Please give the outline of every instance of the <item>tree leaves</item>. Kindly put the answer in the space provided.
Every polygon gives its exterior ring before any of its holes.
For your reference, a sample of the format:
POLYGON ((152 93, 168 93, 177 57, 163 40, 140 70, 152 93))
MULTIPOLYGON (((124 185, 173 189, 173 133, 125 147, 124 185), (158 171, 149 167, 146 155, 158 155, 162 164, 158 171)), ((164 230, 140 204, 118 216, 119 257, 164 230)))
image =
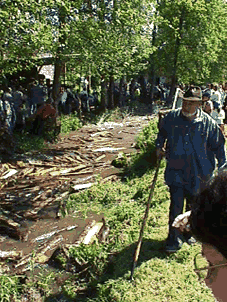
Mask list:
POLYGON ((189 0, 129 0, 122 1, 114 0, 87 1, 81 0, 74 1, 64 0, 31 0, 15 1, 6 0, 1 2, 0 17, 1 37, 0 50, 0 63, 3 67, 3 74, 8 73, 10 69, 21 68, 16 64, 9 63, 9 59, 15 62, 19 57, 29 61, 34 55, 39 56, 47 52, 55 58, 56 54, 63 58, 68 58, 71 69, 79 71, 82 66, 84 73, 88 73, 104 75, 117 75, 117 76, 137 74, 146 69, 150 61, 155 67, 157 75, 171 76, 176 60, 176 77, 183 82, 202 81, 209 79, 218 81, 225 72, 226 53, 227 19, 226 2, 222 0, 199 0, 195 1, 189 0), (183 11, 183 18, 182 25, 180 28, 180 18, 183 11), (154 27, 156 36, 154 44, 153 39, 154 27), (74 59, 76 54, 77 60, 74 59))

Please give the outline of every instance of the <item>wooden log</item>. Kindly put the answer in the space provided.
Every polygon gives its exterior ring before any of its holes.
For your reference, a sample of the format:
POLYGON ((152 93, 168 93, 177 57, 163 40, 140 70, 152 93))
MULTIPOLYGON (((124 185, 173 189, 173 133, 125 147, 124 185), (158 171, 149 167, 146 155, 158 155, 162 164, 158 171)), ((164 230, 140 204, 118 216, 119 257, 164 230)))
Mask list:
POLYGON ((18 251, 4 251, 0 250, 0 259, 3 260, 16 260, 21 259, 23 255, 23 251, 22 250, 18 251))

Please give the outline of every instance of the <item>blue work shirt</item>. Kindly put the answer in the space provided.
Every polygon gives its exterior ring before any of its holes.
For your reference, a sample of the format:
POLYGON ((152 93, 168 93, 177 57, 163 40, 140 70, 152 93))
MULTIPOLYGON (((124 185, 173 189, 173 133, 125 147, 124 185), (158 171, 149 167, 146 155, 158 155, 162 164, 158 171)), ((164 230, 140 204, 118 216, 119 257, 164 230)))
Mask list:
POLYGON ((199 108, 195 119, 191 121, 182 114, 181 108, 179 109, 173 110, 166 115, 161 122, 158 136, 156 144, 157 148, 163 148, 165 140, 166 142, 166 153, 167 165, 165 173, 165 180, 168 185, 184 186, 190 193, 194 195, 200 192, 204 187, 212 175, 216 167, 215 157, 218 161, 218 168, 226 164, 225 145, 225 139, 217 123, 207 114, 200 109, 199 108))

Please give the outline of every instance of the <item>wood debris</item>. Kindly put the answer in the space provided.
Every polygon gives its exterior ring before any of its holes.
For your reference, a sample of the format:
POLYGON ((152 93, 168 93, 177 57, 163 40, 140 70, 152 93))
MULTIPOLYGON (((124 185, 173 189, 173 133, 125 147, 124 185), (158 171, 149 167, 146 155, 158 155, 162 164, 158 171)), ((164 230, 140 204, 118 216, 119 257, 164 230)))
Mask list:
MULTIPOLYGON (((131 142, 127 146, 125 142, 129 132, 124 132, 123 124, 107 123, 103 125, 98 125, 91 129, 85 129, 81 136, 76 135, 63 140, 62 144, 58 143, 54 150, 45 149, 42 153, 36 151, 18 155, 18 158, 6 163, 0 164, 0 204, 1 208, 0 217, 0 259, 8 259, 13 262, 15 273, 29 270, 29 263, 33 260, 38 263, 46 262, 57 248, 62 247, 66 249, 75 244, 92 242, 96 237, 98 233, 103 233, 104 223, 97 219, 87 222, 83 227, 84 231, 78 235, 75 221, 70 220, 64 221, 60 209, 64 210, 65 201, 71 193, 83 189, 87 189, 96 184, 98 174, 103 178, 103 182, 116 180, 118 170, 110 165, 119 150, 131 149, 131 142), (114 142, 114 128, 116 138, 114 142), (11 245, 8 245, 10 239, 11 245), (17 240, 20 244, 16 244, 17 240)), ((0 265, 0 273, 11 271, 8 265, 0 265)))

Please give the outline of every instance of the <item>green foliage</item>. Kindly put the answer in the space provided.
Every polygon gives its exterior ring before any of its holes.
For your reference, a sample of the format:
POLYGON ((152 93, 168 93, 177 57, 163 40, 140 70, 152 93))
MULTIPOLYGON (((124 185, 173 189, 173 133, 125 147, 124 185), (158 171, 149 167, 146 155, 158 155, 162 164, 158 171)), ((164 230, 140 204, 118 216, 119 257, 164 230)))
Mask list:
POLYGON ((14 277, 5 275, 1 275, 0 278, 0 301, 4 302, 8 302, 12 301, 13 298, 14 300, 15 301, 19 301, 19 295, 22 287, 19 281, 19 278, 15 276, 14 277))
POLYGON ((24 133, 21 135, 20 135, 17 133, 14 134, 16 143, 18 147, 21 152, 27 152, 33 150, 40 150, 44 148, 45 146, 45 139, 41 136, 37 136, 26 133, 24 133))
MULTIPOLYGON (((137 146, 140 150, 140 152, 138 153, 133 154, 131 158, 128 162, 128 164, 125 170, 125 171, 130 177, 134 177, 135 175, 140 176, 144 174, 147 170, 151 169, 155 166, 157 161, 156 152, 156 145, 155 145, 157 137, 158 129, 157 125, 158 123, 158 119, 159 118, 155 117, 149 123, 142 131, 138 136, 136 140, 137 142, 137 146)), ((138 196, 142 194, 138 192, 137 192, 138 196)))
POLYGON ((72 247, 69 252, 71 257, 75 258, 77 262, 84 266, 89 267, 89 272, 90 278, 95 279, 103 272, 108 256, 108 246, 96 244, 96 243, 90 244, 92 245, 81 244, 77 247, 72 247))
POLYGON ((26 284, 23 287, 24 292, 30 291, 33 289, 41 291, 47 296, 51 293, 52 289, 51 287, 52 287, 55 281, 55 274, 52 272, 48 272, 46 269, 42 268, 41 269, 38 274, 33 275, 33 271, 30 277, 26 280, 26 284))
POLYGON ((155 143, 157 138, 158 130, 157 123, 158 125, 158 119, 159 118, 155 117, 149 122, 148 126, 144 127, 144 128, 137 138, 137 144, 138 148, 140 148, 142 152, 152 151, 155 147, 155 143))
POLYGON ((128 162, 126 154, 124 152, 120 152, 117 157, 113 160, 111 164, 116 167, 121 168, 125 167, 127 166, 127 162, 128 162))
POLYGON ((208 302, 214 301, 210 290, 202 284, 197 281, 192 267, 193 257, 200 248, 198 245, 192 248, 184 245, 182 249, 178 254, 190 249, 190 257, 181 264, 177 263, 174 258, 176 256, 162 258, 161 253, 157 254, 158 257, 153 257, 147 261, 143 262, 140 267, 136 270, 134 282, 128 282, 127 279, 128 274, 122 278, 110 279, 103 284, 99 284, 99 294, 97 299, 91 299, 88 301, 102 301, 109 302, 116 301, 120 302, 155 301, 159 302, 168 301, 185 301, 189 302, 194 301, 199 301, 208 302))
POLYGON ((222 0, 218 1, 214 0, 208 1, 203 0, 193 1, 183 0, 177 1, 160 1, 156 8, 158 13, 158 17, 156 23, 158 30, 156 36, 155 43, 157 50, 153 57, 155 58, 156 72, 171 76, 176 70, 178 81, 186 83, 202 82, 203 83, 207 80, 223 80, 222 76, 225 74, 225 66, 223 63, 223 48, 225 48, 226 40, 226 10, 227 6, 225 1, 222 0), (214 73, 214 70, 220 67, 219 71, 214 73))
POLYGON ((61 126, 61 133, 69 133, 70 131, 74 131, 82 127, 82 124, 80 120, 77 115, 77 113, 73 113, 75 114, 68 115, 64 115, 60 116, 61 126))

